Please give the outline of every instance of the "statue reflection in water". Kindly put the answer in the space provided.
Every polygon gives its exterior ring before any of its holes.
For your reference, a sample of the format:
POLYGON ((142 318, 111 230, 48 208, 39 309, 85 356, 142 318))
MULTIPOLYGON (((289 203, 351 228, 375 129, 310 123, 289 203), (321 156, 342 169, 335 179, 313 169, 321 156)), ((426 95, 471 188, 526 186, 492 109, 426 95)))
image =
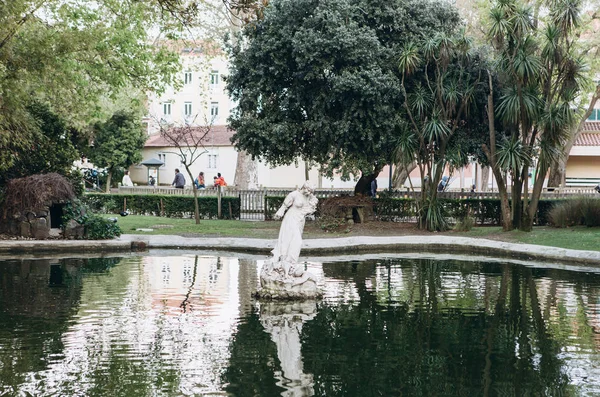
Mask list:
POLYGON ((276 344, 278 358, 281 365, 281 374, 275 376, 279 379, 280 385, 286 389, 281 395, 286 396, 314 396, 313 381, 313 374, 304 374, 302 361, 300 336, 304 323, 314 318, 317 310, 316 301, 311 300, 286 303, 272 301, 259 303, 260 322, 276 344))

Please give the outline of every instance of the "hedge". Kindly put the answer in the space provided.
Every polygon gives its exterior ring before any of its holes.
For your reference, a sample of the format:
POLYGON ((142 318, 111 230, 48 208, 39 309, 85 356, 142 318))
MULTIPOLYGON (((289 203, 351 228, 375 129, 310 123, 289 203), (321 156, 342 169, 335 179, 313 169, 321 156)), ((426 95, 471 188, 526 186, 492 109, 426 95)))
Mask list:
MULTIPOLYGON (((192 216, 194 212, 194 198, 190 196, 158 195, 89 194, 83 196, 85 202, 94 212, 109 213, 118 213, 123 210, 125 199, 127 208, 131 214, 152 215, 161 215, 161 201, 162 203, 162 215, 169 217, 183 217, 192 216)), ((501 225, 501 219, 500 199, 438 199, 443 203, 447 216, 456 220, 461 219, 468 213, 472 216, 478 225, 501 225)), ((374 199, 374 209, 378 219, 386 221, 393 221, 410 222, 415 220, 416 214, 416 200, 411 198, 401 198, 381 197, 374 199)), ((236 197, 222 197, 222 219, 240 219, 240 199, 236 197)), ((218 212, 216 197, 198 197, 200 216, 204 219, 216 219, 218 212)), ((565 200, 540 200, 534 225, 548 225, 548 213, 554 205, 565 200)), ((286 196, 265 196, 265 220, 271 220, 283 202, 286 196)), ((315 216, 319 218, 319 207, 315 216)))
MULTIPOLYGON (((456 220, 464 218, 469 213, 478 225, 501 225, 501 208, 499 199, 438 199, 443 205, 447 216, 456 220)), ((378 219, 383 221, 414 222, 417 215, 416 201, 412 198, 379 197, 374 200, 374 210, 378 219)), ((552 207, 563 200, 539 200, 537 215, 534 221, 534 225, 548 225, 548 215, 552 207)), ((270 220, 281 205, 284 199, 284 196, 267 196, 265 199, 265 219, 270 220)), ((319 209, 317 209, 316 217, 319 218, 319 209)))
MULTIPOLYGON (((194 212, 194 196, 158 195, 141 195, 111 194, 87 194, 83 196, 83 201, 95 212, 116 214, 122 212, 126 202, 126 208, 130 214, 143 215, 151 215, 171 217, 186 217, 193 216, 194 212)), ((198 197, 199 209, 200 217, 204 219, 218 219, 218 202, 217 197, 198 197)), ((221 197, 222 209, 222 219, 240 219, 240 199, 237 197, 221 197)))

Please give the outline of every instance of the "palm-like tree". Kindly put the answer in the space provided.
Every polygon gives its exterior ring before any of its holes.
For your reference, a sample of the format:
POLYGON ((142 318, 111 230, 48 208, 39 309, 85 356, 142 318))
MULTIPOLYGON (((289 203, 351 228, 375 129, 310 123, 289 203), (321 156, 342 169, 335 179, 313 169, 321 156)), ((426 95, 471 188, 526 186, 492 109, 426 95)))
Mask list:
POLYGON ((441 205, 437 198, 437 187, 447 166, 457 159, 461 159, 465 164, 454 164, 458 166, 466 164, 468 157, 459 153, 449 143, 456 133, 468 123, 469 111, 473 104, 476 89, 480 84, 481 70, 476 69, 480 62, 472 62, 475 56, 471 51, 471 40, 461 32, 453 37, 442 33, 419 43, 408 42, 403 48, 398 61, 401 76, 401 86, 407 123, 398 141, 397 154, 397 162, 405 166, 415 161, 420 171, 421 181, 421 196, 418 202, 419 226, 432 231, 448 228, 441 205))
POLYGON ((488 35, 494 47, 496 60, 496 70, 501 88, 501 94, 497 103, 493 103, 493 88, 491 77, 488 105, 488 117, 490 125, 490 142, 484 148, 497 181, 502 201, 503 226, 506 231, 515 228, 531 230, 545 178, 550 167, 560 160, 561 152, 574 119, 574 111, 571 106, 573 100, 580 92, 585 76, 585 66, 578 52, 576 30, 580 24, 582 9, 581 0, 547 0, 541 3, 516 0, 495 0, 489 16, 488 35), (494 122, 497 116, 502 120, 504 133, 497 136, 494 122), (529 178, 533 178, 533 190, 529 197, 529 178), (507 200, 510 192, 512 201, 507 200))

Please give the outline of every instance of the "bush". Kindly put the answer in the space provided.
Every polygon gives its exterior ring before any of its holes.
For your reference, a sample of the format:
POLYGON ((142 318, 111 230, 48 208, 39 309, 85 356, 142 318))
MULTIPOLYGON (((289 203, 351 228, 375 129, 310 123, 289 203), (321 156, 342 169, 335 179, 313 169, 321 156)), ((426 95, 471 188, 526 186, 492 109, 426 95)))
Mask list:
POLYGON ((114 222, 94 214, 91 214, 89 207, 84 203, 78 200, 73 200, 63 207, 63 215, 62 220, 63 232, 69 220, 73 220, 84 226, 84 233, 85 239, 95 240, 100 239, 111 239, 120 236, 122 232, 118 224, 114 222))
POLYGON ((548 215, 549 223, 553 226, 562 228, 580 225, 584 225, 589 227, 600 226, 600 199, 583 197, 575 199, 562 201, 553 206, 551 210, 549 210, 548 215))
POLYGON ((117 237, 121 235, 121 230, 119 225, 115 222, 102 217, 98 215, 91 215, 86 219, 84 223, 85 231, 86 238, 95 240, 102 239, 111 239, 117 237))
MULTIPOLYGON (((124 204, 126 204, 126 208, 131 214, 140 215, 150 215, 172 217, 180 217, 193 216, 194 212, 194 196, 156 195, 146 195, 138 194, 134 195, 114 194, 86 194, 83 199, 94 212, 117 214, 124 210, 124 204)), ((217 197, 198 197, 200 217, 204 219, 218 219, 218 204, 217 197)), ((237 197, 222 197, 222 219, 239 219, 240 215, 240 199, 237 197)))
POLYGON ((458 232, 466 232, 471 230, 474 225, 475 221, 474 220, 471 216, 467 215, 456 223, 454 227, 454 230, 458 232))

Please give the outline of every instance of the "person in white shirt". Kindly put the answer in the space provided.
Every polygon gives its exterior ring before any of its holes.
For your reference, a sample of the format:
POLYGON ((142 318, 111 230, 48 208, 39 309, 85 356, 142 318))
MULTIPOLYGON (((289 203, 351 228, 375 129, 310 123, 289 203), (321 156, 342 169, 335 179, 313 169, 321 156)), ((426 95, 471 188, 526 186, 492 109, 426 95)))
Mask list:
POLYGON ((133 186, 133 183, 129 175, 129 171, 125 171, 125 173, 122 179, 121 185, 124 186, 133 186))

